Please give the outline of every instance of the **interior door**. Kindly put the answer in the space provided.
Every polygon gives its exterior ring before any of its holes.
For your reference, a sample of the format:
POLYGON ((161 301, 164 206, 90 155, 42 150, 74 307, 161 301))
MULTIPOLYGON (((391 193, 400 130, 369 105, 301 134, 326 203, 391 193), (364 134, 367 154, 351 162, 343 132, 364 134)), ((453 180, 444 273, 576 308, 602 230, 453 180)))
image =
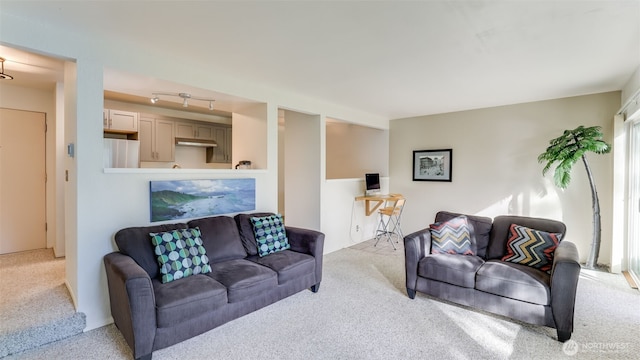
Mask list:
POLYGON ((0 254, 46 248, 45 207, 45 113, 34 112, 0 108, 0 254))

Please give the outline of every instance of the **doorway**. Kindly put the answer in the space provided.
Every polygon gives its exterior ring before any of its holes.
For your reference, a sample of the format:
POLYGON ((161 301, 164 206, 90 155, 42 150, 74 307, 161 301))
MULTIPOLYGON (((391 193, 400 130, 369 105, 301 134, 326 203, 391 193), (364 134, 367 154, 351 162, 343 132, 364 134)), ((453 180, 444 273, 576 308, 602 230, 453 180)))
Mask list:
POLYGON ((0 254, 9 253, 46 248, 46 166, 45 149, 46 113, 0 108, 0 235, 0 254))

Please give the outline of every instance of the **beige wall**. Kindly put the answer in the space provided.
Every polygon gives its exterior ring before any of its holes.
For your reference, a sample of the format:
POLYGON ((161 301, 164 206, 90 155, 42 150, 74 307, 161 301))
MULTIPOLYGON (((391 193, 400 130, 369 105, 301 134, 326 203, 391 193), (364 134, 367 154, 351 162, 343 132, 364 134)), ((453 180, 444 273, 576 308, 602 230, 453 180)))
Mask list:
MULTIPOLYGON (((572 173, 572 182, 566 190, 560 190, 553 185, 551 172, 545 178, 541 176, 542 165, 537 163, 537 156, 545 150, 550 139, 557 137, 566 129, 572 129, 580 125, 590 126, 598 125, 603 127, 606 142, 612 143, 612 118, 621 105, 621 92, 599 94, 467 111, 394 120, 390 124, 390 191, 402 193, 408 198, 404 214, 403 225, 405 234, 428 226, 439 209, 493 217, 502 214, 511 214, 553 218, 565 222, 567 226, 567 238, 577 244, 582 262, 586 259, 590 248, 592 229, 591 199, 588 181, 581 163, 577 163, 572 173), (411 156, 413 150, 453 148, 452 182, 412 182, 411 156)), ((611 154, 601 155, 589 154, 588 158, 593 171, 600 200, 602 220, 602 244, 599 263, 609 263, 611 255, 613 166, 611 154)))
POLYGON ((321 158, 319 152, 321 144, 321 116, 305 114, 288 110, 284 110, 284 163, 282 164, 284 173, 284 206, 285 224, 298 227, 320 230, 321 212, 321 158))
POLYGON ((326 126, 326 179, 363 178, 365 173, 379 173, 383 176, 388 176, 388 130, 384 130, 352 124, 345 122, 327 121, 326 126))

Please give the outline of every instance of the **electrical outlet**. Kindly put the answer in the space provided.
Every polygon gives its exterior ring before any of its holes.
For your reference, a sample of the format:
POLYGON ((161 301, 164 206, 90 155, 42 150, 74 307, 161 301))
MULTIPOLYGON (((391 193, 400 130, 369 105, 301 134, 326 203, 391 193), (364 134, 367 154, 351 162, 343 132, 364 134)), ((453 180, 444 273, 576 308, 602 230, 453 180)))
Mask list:
POLYGON ((359 232, 360 228, 359 225, 356 225, 356 229, 355 227, 356 232, 359 232))

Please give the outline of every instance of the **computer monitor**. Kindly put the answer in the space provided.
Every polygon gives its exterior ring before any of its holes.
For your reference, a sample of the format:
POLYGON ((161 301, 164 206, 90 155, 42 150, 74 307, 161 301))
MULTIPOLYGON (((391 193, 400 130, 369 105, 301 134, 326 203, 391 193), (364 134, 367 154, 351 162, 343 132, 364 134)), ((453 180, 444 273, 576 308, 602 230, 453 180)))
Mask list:
POLYGON ((366 188, 365 195, 379 194, 381 188, 380 185, 380 178, 378 173, 368 173, 366 174, 365 175, 365 182, 366 188))

